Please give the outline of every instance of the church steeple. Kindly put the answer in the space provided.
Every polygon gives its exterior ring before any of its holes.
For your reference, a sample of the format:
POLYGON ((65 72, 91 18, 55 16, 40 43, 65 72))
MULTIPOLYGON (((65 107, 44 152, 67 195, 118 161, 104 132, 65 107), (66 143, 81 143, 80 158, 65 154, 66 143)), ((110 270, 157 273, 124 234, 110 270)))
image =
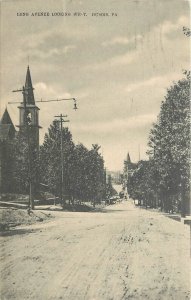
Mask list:
POLYGON ((31 77, 29 66, 28 65, 27 70, 25 84, 24 88, 23 101, 19 107, 18 107, 20 111, 20 121, 18 126, 20 129, 19 131, 22 136, 28 134, 30 138, 31 151, 32 151, 39 148, 39 129, 41 128, 39 125, 39 108, 36 106, 35 101, 31 77), (24 103, 24 99, 26 102, 26 108, 24 104, 24 103), (28 127, 28 130, 25 129, 28 127))
POLYGON ((127 163, 131 163, 131 161, 130 156, 128 151, 127 157, 127 161, 126 159, 127 163))
POLYGON ((32 82, 30 72, 29 65, 27 68, 26 78, 25 85, 25 92, 26 100, 26 104, 30 104, 35 105, 35 101, 34 96, 32 82))

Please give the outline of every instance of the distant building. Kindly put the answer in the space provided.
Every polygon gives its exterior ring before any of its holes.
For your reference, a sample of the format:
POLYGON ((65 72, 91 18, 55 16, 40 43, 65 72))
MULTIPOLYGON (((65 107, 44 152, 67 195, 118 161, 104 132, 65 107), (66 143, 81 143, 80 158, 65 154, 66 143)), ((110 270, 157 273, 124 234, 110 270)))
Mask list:
POLYGON ((21 138, 24 137, 27 141, 27 136, 30 137, 28 141, 30 145, 30 154, 33 161, 38 157, 39 145, 39 129, 41 128, 39 125, 39 109, 36 105, 34 96, 32 83, 29 66, 28 66, 27 70, 25 83, 23 97, 23 101, 18 108, 19 108, 19 125, 17 125, 19 131, 17 132, 6 107, 1 119, 0 124, 0 192, 9 192, 11 183, 11 164, 10 157, 11 147, 14 147, 15 137, 21 138), (24 105, 24 99, 26 104, 26 111, 24 105), (27 122, 28 126, 25 126, 27 122))
POLYGON ((122 173, 119 171, 111 171, 107 170, 107 175, 111 175, 112 183, 118 185, 120 185, 122 182, 122 173))
POLYGON ((129 177, 132 175, 134 170, 135 170, 136 166, 136 164, 131 162, 131 159, 128 151, 127 155, 126 160, 124 160, 123 178, 123 189, 126 194, 128 194, 127 185, 129 177))

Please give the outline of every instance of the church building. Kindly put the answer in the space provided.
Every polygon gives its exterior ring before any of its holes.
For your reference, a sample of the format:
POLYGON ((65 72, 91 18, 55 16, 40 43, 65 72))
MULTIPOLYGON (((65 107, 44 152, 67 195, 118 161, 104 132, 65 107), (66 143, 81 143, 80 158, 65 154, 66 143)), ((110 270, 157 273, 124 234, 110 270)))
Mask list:
POLYGON ((126 160, 124 160, 123 178, 123 189, 126 194, 128 194, 127 186, 129 177, 133 174, 134 169, 136 168, 136 164, 134 163, 132 163, 129 153, 128 151, 126 160))
POLYGON ((41 128, 39 125, 39 108, 36 106, 35 101, 32 82, 30 72, 29 65, 27 69, 25 84, 23 87, 23 100, 18 107, 19 111, 19 125, 15 125, 20 129, 17 132, 6 107, 1 119, 0 124, 0 192, 11 192, 11 176, 12 170, 11 170, 14 159, 13 154, 16 155, 13 150, 16 139, 25 140, 26 144, 28 147, 28 157, 30 157, 32 167, 32 161, 38 160, 39 144, 39 129, 41 128))

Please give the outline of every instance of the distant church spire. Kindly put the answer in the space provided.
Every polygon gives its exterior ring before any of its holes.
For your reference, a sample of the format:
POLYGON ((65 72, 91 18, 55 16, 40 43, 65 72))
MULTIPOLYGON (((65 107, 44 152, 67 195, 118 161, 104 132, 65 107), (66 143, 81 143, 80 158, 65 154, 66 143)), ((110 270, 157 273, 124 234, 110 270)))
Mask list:
POLYGON ((26 99, 26 103, 29 104, 35 105, 35 101, 34 96, 32 82, 30 72, 29 66, 28 65, 27 70, 25 85, 26 93, 25 92, 26 99))
POLYGON ((131 163, 131 161, 130 156, 128 151, 127 158, 127 160, 125 160, 129 163, 131 163))

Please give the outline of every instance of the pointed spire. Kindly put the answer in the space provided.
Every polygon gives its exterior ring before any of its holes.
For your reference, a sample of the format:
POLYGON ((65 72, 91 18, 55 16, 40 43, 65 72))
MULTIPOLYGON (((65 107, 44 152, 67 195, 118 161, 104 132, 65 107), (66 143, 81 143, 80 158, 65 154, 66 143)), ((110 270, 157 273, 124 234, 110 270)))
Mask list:
POLYGON ((35 105, 35 101, 34 96, 32 82, 30 72, 29 65, 27 68, 26 80, 25 83, 26 95, 25 93, 26 97, 26 103, 29 104, 35 105))
POLYGON ((131 161, 130 156, 128 151, 127 158, 127 162, 130 163, 131 163, 131 161))
POLYGON ((9 114, 7 108, 6 108, 3 115, 1 119, 1 124, 9 124, 14 126, 9 114))

